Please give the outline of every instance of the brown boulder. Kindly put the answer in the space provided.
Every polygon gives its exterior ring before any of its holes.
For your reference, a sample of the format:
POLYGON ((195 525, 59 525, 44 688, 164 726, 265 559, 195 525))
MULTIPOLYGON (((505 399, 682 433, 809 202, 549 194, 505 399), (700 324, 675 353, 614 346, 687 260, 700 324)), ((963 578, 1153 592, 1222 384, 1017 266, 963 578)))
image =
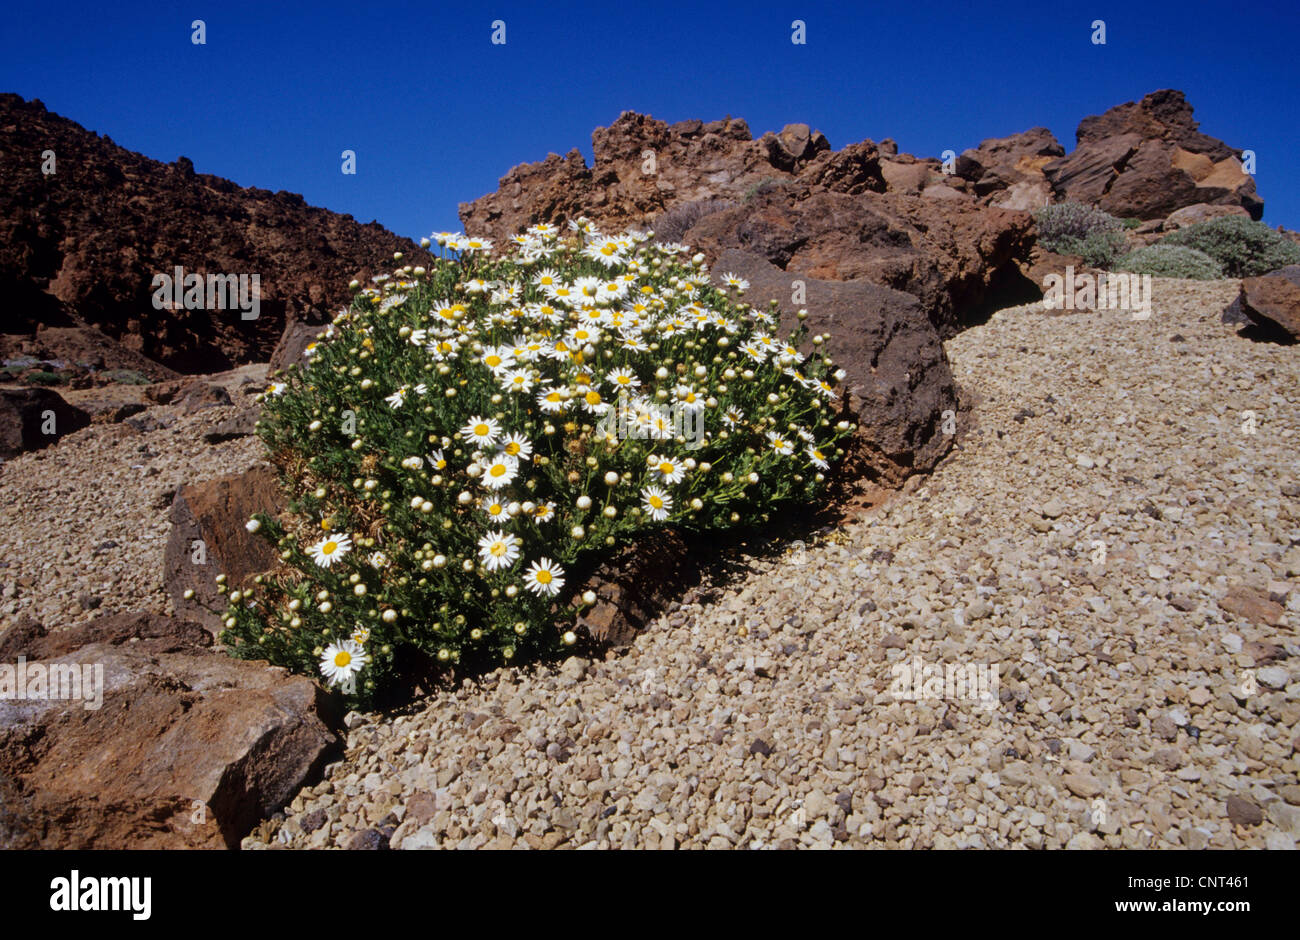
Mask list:
POLYGON ((1077 147, 1071 154, 1046 164, 1042 169, 1057 198, 1096 205, 1117 217, 1147 220, 1166 217, 1179 208, 1200 203, 1241 206, 1256 220, 1262 215, 1263 203, 1256 194, 1254 180, 1241 169, 1241 152, 1199 131, 1190 106, 1180 91, 1162 90, 1113 108, 1104 114, 1083 119, 1077 131, 1077 147))
POLYGON ((864 193, 854 196, 823 191, 799 202, 791 193, 772 192, 753 197, 748 204, 704 217, 687 234, 686 241, 702 250, 711 261, 730 248, 753 252, 786 271, 824 280, 860 280, 914 295, 943 338, 952 335, 965 320, 1013 299, 1030 299, 1042 293, 1025 283, 1017 264, 1028 258, 1033 241, 1033 222, 1027 214, 985 208, 967 200, 932 200, 896 193, 864 193))
POLYGON ((61 437, 90 425, 90 416, 84 411, 70 404, 54 391, 44 388, 21 388, 4 386, 0 388, 0 459, 8 459, 24 452, 45 447, 55 442, 61 437))
POLYGON ((270 570, 278 563, 278 554, 265 539, 246 530, 245 525, 254 513, 278 514, 284 507, 274 472, 269 467, 256 467, 246 472, 182 486, 175 495, 170 512, 171 529, 164 555, 164 585, 178 615, 195 620, 217 633, 221 626, 220 613, 227 605, 214 580, 218 574, 226 574, 230 591, 249 577, 270 570), (194 590, 194 597, 187 601, 183 595, 188 588, 194 590))
MULTIPOLYGON (((754 253, 730 249, 718 255, 714 278, 730 272, 751 282, 744 299, 761 310, 773 298, 778 301, 786 325, 794 324, 798 308, 807 308, 809 333, 830 335, 823 349, 846 374, 847 405, 859 424, 849 459, 858 466, 856 475, 886 485, 896 485, 911 473, 931 470, 951 445, 952 436, 943 432, 944 412, 958 409, 954 380, 939 337, 916 297, 862 280, 844 281, 819 279, 780 269, 754 253), (801 282, 804 303, 792 302, 796 281, 801 282)), ((814 349, 810 340, 805 342, 804 352, 814 349)))
POLYGON ((0 698, 0 848, 101 849, 234 847, 251 827, 287 803, 303 785, 312 781, 338 746, 329 701, 317 684, 258 662, 241 662, 209 649, 210 637, 196 625, 150 614, 123 614, 101 618, 75 630, 48 633, 28 620, 0 636, 1 661, 13 665, 21 655, 29 677, 28 696, 0 698), (69 698, 37 697, 31 675, 36 663, 53 680, 55 664, 66 674, 75 669, 84 681, 69 698))
MULTIPOLYGON (((1232 215, 1248 217, 1249 213, 1241 206, 1233 205, 1215 205, 1203 203, 1198 203, 1178 209, 1169 215, 1163 222, 1162 231, 1169 232, 1215 218, 1232 215)), ((1142 231, 1140 226, 1138 232, 1142 231)))
POLYGON ((603 563, 577 587, 572 596, 573 603, 578 606, 581 595, 589 590, 596 594, 596 604, 582 610, 575 627, 586 633, 598 647, 616 649, 627 647, 673 600, 678 598, 699 579, 705 553, 689 547, 680 534, 669 528, 647 533, 603 563))
POLYGON ((966 150, 956 159, 955 170, 957 175, 973 184, 975 194, 987 204, 997 207, 1027 211, 1044 205, 1051 192, 1042 168, 1053 160, 1064 156, 1065 150, 1047 128, 1037 127, 1021 133, 1002 138, 990 138, 982 141, 979 147, 966 150))
POLYGON ((1244 278, 1241 295, 1243 312, 1254 322, 1267 330, 1284 332, 1292 341, 1300 340, 1300 265, 1289 265, 1266 275, 1244 278))

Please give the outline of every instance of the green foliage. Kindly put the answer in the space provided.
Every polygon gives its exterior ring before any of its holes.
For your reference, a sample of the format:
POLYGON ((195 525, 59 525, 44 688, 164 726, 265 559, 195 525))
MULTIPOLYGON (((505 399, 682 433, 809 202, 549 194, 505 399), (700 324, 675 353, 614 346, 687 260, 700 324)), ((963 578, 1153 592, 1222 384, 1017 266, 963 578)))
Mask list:
POLYGON ((1128 244, 1122 232, 1106 230, 1094 230, 1083 238, 1072 242, 1067 253, 1080 255, 1086 265, 1098 268, 1109 268, 1124 252, 1128 244))
POLYGON ((1048 250, 1059 253, 1080 255, 1089 266, 1108 267, 1126 246, 1123 235, 1124 225, 1120 220, 1097 208, 1076 202, 1063 202, 1040 208, 1033 213, 1037 224, 1038 240, 1048 250))
POLYGON ((150 378, 137 370, 121 369, 119 370, 108 370, 102 373, 105 378, 117 384, 140 385, 152 384, 150 378))
POLYGON ((1134 230, 1140 227, 1142 223, 1142 219, 1128 217, 1121 220, 1124 230, 1134 230))
POLYGON ((1225 277, 1239 278, 1261 275, 1290 264, 1300 263, 1300 247, 1263 223, 1240 216, 1222 216, 1203 221, 1174 232, 1162 239, 1159 244, 1197 249, 1214 259, 1221 267, 1225 277))
POLYGON ((223 638, 238 657, 262 658, 302 673, 321 672, 358 704, 374 702, 413 654, 436 667, 464 672, 551 654, 575 640, 571 624, 586 600, 574 595, 585 573, 610 552, 656 525, 705 532, 760 522, 777 506, 813 499, 851 424, 836 418, 831 360, 796 350, 808 338, 802 323, 781 340, 779 316, 741 303, 744 281, 724 275, 721 288, 683 245, 650 244, 644 235, 602 237, 583 222, 579 236, 561 240, 551 226, 532 227, 509 256, 496 257, 487 243, 444 234, 437 239, 450 253, 376 279, 307 351, 308 367, 295 366, 267 389, 259 431, 289 490, 291 520, 257 516, 250 526, 275 543, 285 566, 246 590, 230 591, 223 638))
POLYGON ((48 386, 63 385, 67 380, 63 374, 41 370, 28 373, 23 376, 23 381, 30 384, 48 386))
POLYGON ((749 203, 758 195, 786 188, 786 182, 777 178, 768 177, 750 185, 745 191, 742 198, 744 203, 749 203))
POLYGON ((1203 252, 1187 247, 1160 243, 1139 248, 1120 259, 1115 270, 1161 277, 1209 280, 1223 278, 1223 272, 1218 262, 1203 252))

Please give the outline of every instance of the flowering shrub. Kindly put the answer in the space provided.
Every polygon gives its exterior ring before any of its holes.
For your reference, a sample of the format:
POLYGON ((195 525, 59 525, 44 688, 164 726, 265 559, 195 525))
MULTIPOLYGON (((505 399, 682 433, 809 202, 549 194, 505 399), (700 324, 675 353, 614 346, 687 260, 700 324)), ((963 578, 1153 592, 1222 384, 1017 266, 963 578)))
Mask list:
POLYGON ((1037 225, 1038 239, 1047 250, 1060 253, 1080 255, 1089 266, 1107 267, 1122 253, 1125 246, 1124 222, 1097 208, 1076 202, 1063 202, 1040 208, 1033 213, 1037 225))
POLYGON ((1159 245, 1180 246, 1199 250, 1215 260, 1228 278, 1241 278, 1261 275, 1287 265, 1300 262, 1300 247, 1263 223, 1239 216, 1220 216, 1180 229, 1161 239, 1159 245))
POLYGON ((1223 278, 1223 271, 1214 259, 1196 249, 1162 243, 1141 247, 1121 258, 1115 267, 1118 271, 1162 277, 1208 280, 1223 278))
POLYGON ((781 339, 779 314, 742 303, 746 281, 726 275, 714 286, 699 254, 688 259, 682 245, 650 243, 648 235, 603 236, 581 221, 568 238, 547 224, 530 227, 501 258, 486 241, 439 234, 440 257, 375 279, 307 350, 308 366, 291 368, 268 388, 259 431, 289 488, 292 525, 261 514, 248 524, 278 545, 285 569, 230 592, 223 637, 237 655, 319 674, 359 703, 372 702, 394 675, 398 652, 417 650, 436 668, 474 669, 541 655, 575 641, 572 618, 595 597, 573 597, 574 588, 602 555, 653 525, 708 531, 761 521, 779 504, 813 497, 851 424, 836 417, 833 364, 825 357, 802 323, 781 339))

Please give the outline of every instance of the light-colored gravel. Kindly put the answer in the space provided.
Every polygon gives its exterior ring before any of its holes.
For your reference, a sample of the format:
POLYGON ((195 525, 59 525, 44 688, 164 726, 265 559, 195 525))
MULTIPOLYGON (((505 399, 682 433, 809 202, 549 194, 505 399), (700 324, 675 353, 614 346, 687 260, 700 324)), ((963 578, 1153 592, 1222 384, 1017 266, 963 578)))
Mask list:
POLYGON ((1140 322, 1116 311, 1047 316, 1039 305, 1008 310, 947 343, 958 382, 978 395, 972 426, 937 473, 872 513, 785 557, 747 558, 748 573, 718 588, 718 598, 670 610, 621 657, 535 669, 504 669, 398 717, 352 716, 346 758, 244 842, 247 848, 292 846, 521 847, 1293 847, 1300 830, 1296 624, 1300 623, 1297 463, 1300 452, 1300 361, 1295 350, 1243 340, 1217 318, 1236 284, 1160 281, 1152 318, 1140 322), (960 698, 901 701, 893 693, 894 664, 918 660, 924 665, 990 665, 998 670, 996 708, 960 698), (1233 591, 1259 612, 1238 620, 1218 605, 1233 591))
MULTIPOLYGON (((143 432, 128 422, 89 426, 46 448, 0 463, 0 607, 0 628, 27 614, 51 629, 78 624, 104 613, 141 610, 170 614, 170 601, 162 589, 163 554, 171 527, 167 516, 173 493, 182 484, 245 470, 265 451, 261 442, 249 436, 210 446, 202 435, 236 412, 233 406, 214 407, 185 416, 177 406, 153 406, 132 418, 146 427, 167 425, 143 432)), ((226 388, 237 405, 250 389, 263 388, 266 366, 249 366, 209 380, 226 388)))
MULTIPOLYGON (((939 469, 878 509, 785 556, 741 557, 745 572, 672 608, 621 657, 528 669, 504 669, 393 717, 351 715, 346 758, 245 841, 245 846, 548 847, 1293 847, 1300 832, 1298 625, 1300 621, 1300 352, 1246 341, 1217 319, 1236 284, 1157 281, 1153 317, 1137 322, 1116 311, 1047 316, 1039 306, 1009 309, 946 344, 959 383, 977 401, 959 445, 939 469), (891 690, 898 663, 995 667, 997 706, 955 697, 900 701, 891 690)), ((100 592, 106 609, 166 608, 157 584, 167 529, 161 494, 185 479, 241 469, 257 452, 251 439, 210 448, 183 422, 160 433, 88 432, 0 468, 6 525, 0 532, 0 583, 27 582, 0 610, 84 620, 75 592, 100 592)))

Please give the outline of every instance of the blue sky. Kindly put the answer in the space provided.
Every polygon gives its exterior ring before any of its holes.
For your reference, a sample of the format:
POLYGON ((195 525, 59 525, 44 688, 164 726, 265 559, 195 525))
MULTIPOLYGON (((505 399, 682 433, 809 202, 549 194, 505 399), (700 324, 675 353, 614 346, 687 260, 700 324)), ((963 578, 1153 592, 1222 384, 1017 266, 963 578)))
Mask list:
POLYGON ((1294 45, 1300 21, 1296 0, 1262 0, 1229 8, 1209 2, 841 3, 504 2, 432 3, 150 3, 121 0, 117 3, 11 4, 1 25, 0 89, 42 99, 47 107, 156 160, 188 156, 198 170, 251 186, 302 193, 310 203, 381 223, 407 237, 458 226, 457 205, 493 190, 510 166, 579 147, 590 162, 592 128, 612 123, 624 109, 646 112, 666 121, 744 117, 755 136, 797 121, 822 129, 835 148, 866 138, 894 137, 903 151, 934 156, 1035 126, 1048 126, 1069 150, 1079 119, 1164 86, 1184 89, 1205 132, 1258 154, 1257 186, 1266 203, 1264 221, 1300 229, 1295 99, 1300 77, 1294 45), (357 175, 342 175, 340 153, 357 151, 357 175), (791 21, 807 23, 807 45, 791 44, 791 21), (1091 44, 1091 22, 1106 21, 1107 45, 1091 44), (505 20, 507 44, 491 45, 491 22, 505 20), (190 23, 206 22, 207 44, 192 45, 190 23))

